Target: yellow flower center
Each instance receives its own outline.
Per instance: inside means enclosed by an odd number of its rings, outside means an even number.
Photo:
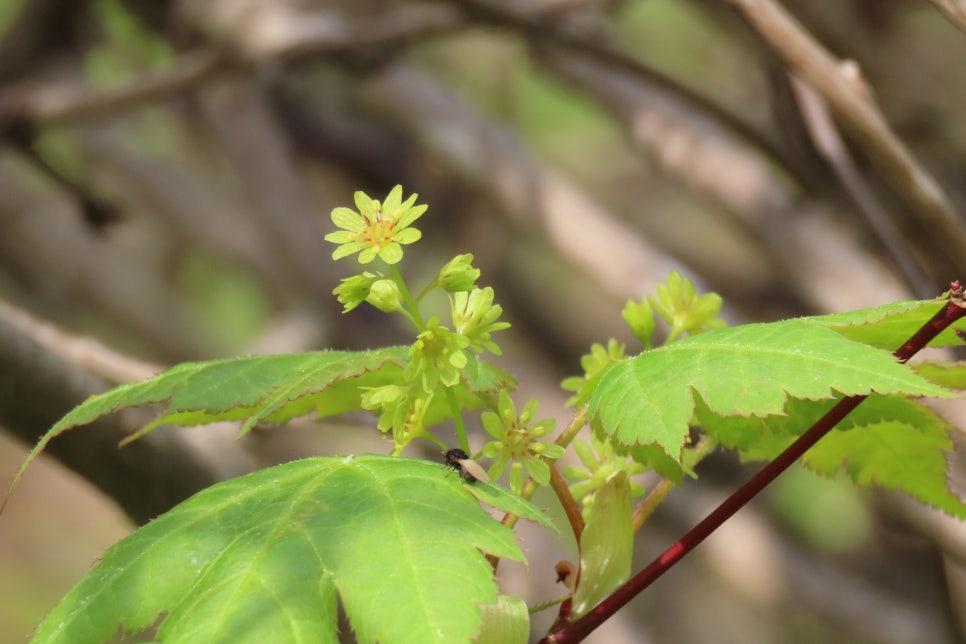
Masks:
[[[372,244],[381,246],[383,244],[391,242],[394,232],[394,221],[390,219],[384,220],[380,218],[375,222],[370,224],[363,233],[363,241]]]

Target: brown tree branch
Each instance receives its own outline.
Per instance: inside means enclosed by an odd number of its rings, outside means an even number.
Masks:
[[[781,151],[759,131],[697,92],[678,82],[674,79],[617,50],[598,34],[588,34],[570,27],[565,21],[553,20],[557,12],[550,7],[534,9],[532,3],[526,5],[510,0],[455,0],[471,10],[471,15],[523,33],[537,46],[551,45],[562,51],[579,54],[601,68],[632,79],[637,84],[650,88],[653,92],[662,94],[685,110],[715,124],[716,128],[745,143],[776,165],[783,168],[793,179],[796,173],[795,168]]]
[[[230,61],[224,54],[213,51],[199,51],[182,55],[172,68],[146,76],[115,90],[95,91],[76,83],[54,82],[21,84],[7,87],[0,99],[0,133],[5,124],[27,121],[34,124],[55,125],[110,118],[145,104],[180,93],[197,86],[230,68]]]
[[[247,0],[248,10],[242,11],[223,2],[187,3],[181,16],[192,28],[204,32],[219,48],[182,53],[172,68],[146,76],[118,89],[95,92],[80,84],[54,81],[9,84],[0,97],[0,133],[13,124],[27,122],[37,125],[67,124],[112,117],[144,104],[187,91],[241,66],[268,66],[293,63],[320,55],[364,51],[370,48],[391,48],[422,37],[455,29],[464,23],[454,8],[429,4],[409,6],[366,18],[347,18],[338,12],[295,10],[290,3]]]
[[[961,30],[966,31],[966,0],[929,0],[938,9],[955,25]]]
[[[164,427],[123,448],[117,447],[120,440],[150,421],[149,415],[135,410],[103,418],[80,430],[68,432],[51,443],[47,452],[93,483],[118,503],[135,522],[144,523],[200,490],[216,482],[254,469],[253,462],[234,439],[234,426],[198,428]],[[102,377],[74,361],[79,358],[106,373],[136,375],[151,368],[114,353],[101,346],[64,333],[5,303],[0,302],[0,406],[0,424],[15,436],[30,445],[74,407],[90,396],[106,390],[109,385]]]
[[[822,97],[807,83],[793,76],[791,80],[791,86],[809,134],[816,149],[833,170],[839,181],[871,228],[896,262],[905,279],[917,296],[924,299],[929,297],[934,290],[928,282],[901,237],[900,231],[853,161],[841,137]]]
[[[611,110],[628,131],[631,143],[656,164],[662,172],[683,184],[696,195],[715,201],[756,239],[773,264],[781,268],[783,280],[792,285],[797,296],[816,310],[836,310],[875,305],[909,296],[906,290],[881,262],[864,249],[854,232],[832,217],[821,204],[806,203],[785,174],[709,116],[687,110],[671,95],[655,90],[641,81],[583,56],[553,48],[543,48],[540,59],[554,74]]]
[[[819,92],[861,146],[863,150],[911,210],[922,220],[938,247],[942,249],[954,266],[966,270],[966,227],[941,187],[894,133],[874,101],[871,92],[862,79],[854,62],[837,60],[819,43],[783,8],[770,0],[722,0],[737,8],[752,27],[784,62]]]

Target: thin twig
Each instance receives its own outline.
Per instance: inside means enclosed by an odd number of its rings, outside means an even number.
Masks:
[[[96,92],[75,84],[63,84],[52,82],[41,85],[36,84],[6,87],[0,109],[0,114],[7,118],[25,119],[34,123],[50,125],[70,123],[116,116],[147,103],[171,96],[198,86],[228,68],[228,58],[212,50],[183,54],[172,68],[143,77],[118,89]]]
[[[798,23],[790,13],[771,0],[722,0],[738,8],[753,28],[782,60],[820,93],[904,202],[924,223],[937,245],[945,251],[953,265],[966,270],[966,228],[939,184],[918,161],[893,131],[873,99],[853,61],[838,61]]]
[[[966,32],[966,0],[930,0],[952,23],[960,29]]]
[[[172,68],[145,76],[121,88],[95,92],[82,85],[51,81],[41,84],[35,82],[6,85],[0,101],[0,132],[10,123],[27,122],[48,125],[73,123],[113,117],[148,103],[183,93],[246,65],[270,68],[274,65],[290,65],[308,58],[378,47],[390,47],[454,29],[464,24],[458,12],[451,7],[437,6],[408,7],[364,19],[346,19],[333,11],[294,11],[285,3],[263,3],[263,20],[224,25],[205,13],[196,17],[202,30],[217,32],[211,39],[226,46],[181,54]],[[242,14],[251,18],[246,12],[227,12],[233,15]]]
[[[614,72],[626,74],[642,85],[665,95],[673,101],[686,104],[688,109],[713,121],[721,128],[759,152],[764,157],[791,175],[795,174],[794,167],[777,147],[757,130],[695,91],[611,46],[599,37],[593,37],[570,28],[564,22],[547,20],[553,13],[534,9],[527,3],[521,3],[510,0],[458,0],[459,3],[470,8],[483,19],[523,32],[537,45],[558,45],[565,50],[578,53]]]
[[[824,100],[809,84],[792,75],[790,82],[804,122],[817,151],[829,164],[857,208],[895,261],[910,287],[918,297],[927,298],[933,289],[908,251],[908,244],[901,238],[901,233],[856,166],[841,138]]]
[[[655,163],[666,176],[680,182],[695,195],[712,200],[756,241],[769,262],[780,269],[773,282],[815,310],[835,310],[877,306],[889,301],[909,298],[908,289],[864,247],[856,234],[820,203],[807,202],[777,166],[766,163],[756,150],[721,128],[717,122],[687,109],[672,96],[655,91],[639,80],[585,57],[559,48],[541,48],[540,62],[582,93],[600,102],[627,130],[630,143]]]

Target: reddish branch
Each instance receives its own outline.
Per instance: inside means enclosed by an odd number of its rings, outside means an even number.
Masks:
[[[589,612],[576,621],[559,629],[542,640],[542,644],[559,644],[579,642],[662,575],[711,534],[798,459],[865,399],[867,395],[845,397],[780,455],[761,470],[679,540],[662,553],[650,564]],[[950,325],[966,315],[966,305],[963,301],[963,286],[957,281],[952,284],[949,301],[905,343],[893,353],[899,361],[904,363]]]

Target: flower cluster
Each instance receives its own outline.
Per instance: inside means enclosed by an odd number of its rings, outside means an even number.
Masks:
[[[390,313],[404,310],[404,298],[398,285],[391,277],[366,271],[361,274],[342,280],[341,284],[333,292],[344,307],[343,314],[351,311],[364,301],[384,312]]]
[[[332,258],[337,259],[359,253],[358,261],[365,265],[378,258],[388,265],[388,272],[366,271],[344,279],[334,292],[347,313],[365,302],[384,312],[401,314],[417,328],[418,334],[409,351],[408,363],[396,381],[382,386],[363,389],[361,407],[379,414],[378,426],[383,432],[392,429],[397,451],[418,436],[439,442],[426,429],[427,425],[439,422],[448,415],[454,419],[462,445],[467,441],[452,387],[462,386],[463,372],[471,358],[470,350],[481,353],[484,349],[499,355],[500,349],[492,339],[494,333],[510,326],[499,320],[503,309],[494,303],[493,288],[476,288],[480,270],[474,267],[472,254],[459,254],[444,265],[421,293],[414,299],[396,264],[403,258],[402,246],[417,241],[422,234],[410,225],[426,211],[426,205],[415,205],[416,194],[403,201],[402,187],[396,185],[382,203],[361,192],[355,193],[356,210],[339,207],[332,211],[332,220],[341,230],[327,234],[325,240],[338,244]],[[450,301],[453,326],[445,327],[436,316],[425,321],[419,309],[421,299],[434,288],[445,292]]]
[[[467,363],[467,357],[464,350],[469,344],[469,339],[459,333],[454,333],[447,328],[439,324],[437,318],[431,318],[427,325],[427,329],[418,335],[409,352],[410,360],[405,373],[406,380],[410,382],[421,380],[423,391],[432,392],[440,384],[447,387],[452,387],[458,383],[463,369]]]
[[[620,471],[626,471],[629,477],[645,471],[644,466],[623,456],[618,456],[609,442],[599,440],[596,435],[592,435],[590,443],[575,438],[572,444],[584,467],[569,466],[564,469],[564,476],[569,479],[579,481],[571,485],[571,494],[583,503],[585,510],[593,504],[594,492],[602,486],[614,475]],[[644,489],[640,484],[630,481],[631,497],[643,496]]]
[[[671,327],[667,341],[673,341],[683,334],[695,335],[706,331],[725,327],[726,323],[718,317],[722,304],[722,298],[714,292],[698,296],[694,284],[676,271],[672,271],[664,283],[658,285],[656,296],[647,296],[639,302],[628,302],[621,314],[634,334],[649,350],[652,346],[652,335],[655,328],[655,312]]]
[[[362,396],[361,407],[379,414],[378,429],[384,432],[392,430],[395,444],[400,449],[417,437],[429,437],[426,427],[426,415],[430,408],[435,394],[423,391],[420,387],[412,385],[397,385],[393,384],[371,388],[366,388]]]
[[[480,274],[480,270],[473,267],[472,262],[475,257],[471,254],[462,254],[456,256],[440,269],[435,282],[448,293],[455,293],[472,290]]]
[[[491,334],[509,327],[510,323],[497,321],[502,313],[502,307],[493,304],[494,293],[491,287],[480,289],[476,288],[468,292],[458,292],[453,295],[451,303],[452,322],[457,333],[465,337],[468,341],[468,346],[478,353],[486,349],[499,356],[502,352],[497,345],[491,341]]]
[[[566,390],[575,392],[575,395],[566,401],[567,406],[575,405],[579,408],[586,404],[597,383],[607,368],[625,357],[625,347],[614,338],[610,339],[606,348],[597,343],[592,344],[590,353],[581,357],[581,365],[584,371],[584,376],[574,376],[567,378],[561,383],[561,387]]]

